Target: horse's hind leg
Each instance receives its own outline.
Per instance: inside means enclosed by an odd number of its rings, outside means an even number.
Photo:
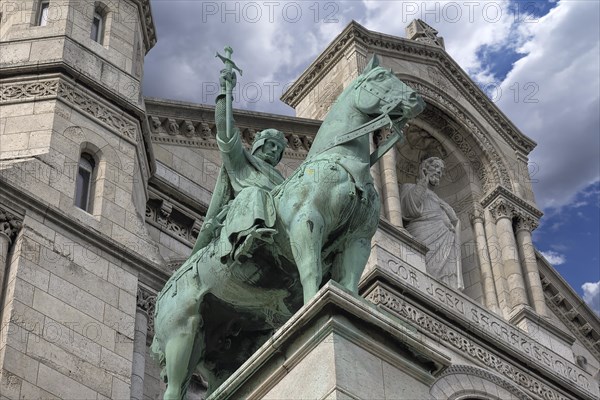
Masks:
[[[347,240],[347,246],[341,253],[337,255],[334,261],[332,274],[332,278],[346,288],[354,293],[358,293],[358,284],[361,276],[370,254],[371,248],[371,238],[360,238]]]
[[[318,211],[306,209],[300,211],[294,219],[289,229],[290,243],[294,259],[297,265],[303,290],[304,300],[305,305],[317,292],[322,279],[322,271],[321,254],[324,223],[323,218]]]

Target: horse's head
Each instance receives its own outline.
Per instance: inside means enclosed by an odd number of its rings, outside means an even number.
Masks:
[[[354,84],[355,94],[355,105],[358,110],[365,114],[372,116],[377,116],[383,114],[388,114],[392,120],[399,122],[401,120],[405,121],[416,116],[425,109],[425,104],[421,96],[395,76],[392,71],[379,66],[377,56],[374,56],[369,63],[363,72],[356,80]]]

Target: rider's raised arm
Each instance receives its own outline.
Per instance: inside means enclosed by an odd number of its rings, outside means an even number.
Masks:
[[[231,73],[226,70],[222,70],[220,78],[221,93],[216,97],[215,116],[215,122],[217,133],[217,142],[222,158],[223,165],[229,174],[238,173],[245,159],[241,136],[237,128],[232,129],[230,136],[227,131],[227,124],[226,81],[230,80],[232,88],[236,84],[235,73]],[[232,117],[230,121],[231,126],[234,126],[234,121]]]
[[[225,69],[221,70],[219,79],[220,85],[220,92],[216,99],[215,116],[215,121],[217,133],[217,138],[224,142],[229,142],[236,134],[233,128],[230,133],[227,130],[227,82],[231,82],[231,90],[236,86],[236,74]],[[234,121],[232,116],[230,116],[230,126],[234,127]]]

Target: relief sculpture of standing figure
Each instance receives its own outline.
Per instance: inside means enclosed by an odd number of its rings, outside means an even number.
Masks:
[[[406,223],[406,228],[411,235],[429,248],[426,257],[426,269],[429,274],[456,289],[463,290],[464,286],[462,275],[460,247],[460,222],[454,210],[431,189],[439,185],[444,167],[443,161],[435,156],[423,160],[419,169],[419,177],[416,184],[402,184],[400,190],[402,215]]]

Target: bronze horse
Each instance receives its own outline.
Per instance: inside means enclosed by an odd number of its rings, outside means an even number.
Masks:
[[[318,132],[305,162],[284,182],[272,192],[277,213],[276,233],[273,245],[256,248],[251,258],[235,263],[223,263],[218,256],[218,241],[214,241],[190,257],[170,279],[158,296],[155,311],[155,334],[151,351],[163,368],[163,376],[168,385],[164,399],[183,399],[192,374],[197,370],[208,380],[210,394],[226,379],[305,303],[309,300],[328,279],[333,279],[355,293],[370,252],[371,239],[377,228],[380,204],[370,173],[370,167],[376,158],[370,155],[369,132],[387,126],[398,131],[405,122],[423,110],[424,103],[420,96],[396,77],[391,71],[378,66],[375,56],[361,75],[348,85],[332,107]]]

